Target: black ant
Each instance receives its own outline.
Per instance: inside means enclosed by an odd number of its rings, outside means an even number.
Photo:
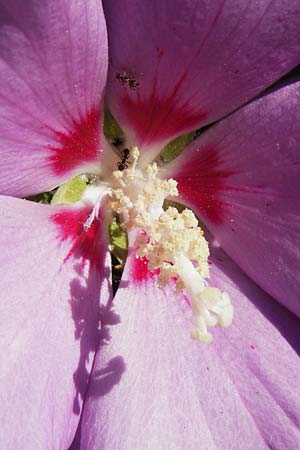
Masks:
[[[131,90],[136,90],[140,85],[140,83],[134,79],[132,77],[129,81],[129,86]]]
[[[117,80],[121,83],[119,84],[125,85],[127,82],[130,88],[130,89],[135,90],[140,86],[140,84],[135,78],[131,76],[126,74],[126,72],[121,72],[123,73],[117,72],[116,75]]]
[[[127,161],[130,155],[130,150],[127,148],[126,147],[123,151],[123,155],[121,160],[122,161],[118,162],[117,167],[119,171],[123,171],[124,169],[128,168],[128,166]]]
[[[129,82],[130,78],[126,73],[127,72],[121,72],[123,73],[117,72],[116,75],[116,77],[120,83],[121,84],[123,85],[124,84],[128,82]]]

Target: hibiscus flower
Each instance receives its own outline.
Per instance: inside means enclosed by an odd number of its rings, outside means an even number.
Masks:
[[[299,1],[191,0],[103,0],[26,0],[0,0],[0,80],[1,177],[0,181],[1,257],[1,419],[0,448],[12,450],[180,449],[258,449],[295,450],[300,443],[299,282],[300,278],[299,193],[300,83],[296,77],[265,91],[299,63],[300,9]],[[175,291],[176,276],[162,288],[158,286],[159,271],[149,271],[149,228],[137,238],[145,247],[136,250],[136,221],[132,223],[131,199],[125,198],[134,168],[152,183],[157,174],[163,188],[177,180],[179,195],[176,200],[192,209],[207,228],[204,236],[210,241],[210,284],[220,296],[225,292],[235,309],[232,326],[209,329],[214,339],[209,345],[190,338],[192,313],[202,331],[211,325],[229,325],[220,308],[199,310],[193,302],[194,278],[185,284],[187,296]],[[128,257],[117,294],[112,298],[108,224],[113,212],[118,212],[119,202],[126,206],[129,244]],[[89,182],[80,200],[70,205],[41,204],[27,199],[66,183],[78,175]],[[151,164],[172,139],[201,128],[202,132],[178,157],[157,169]],[[120,126],[115,139],[106,139],[103,132],[104,100]],[[195,273],[192,262],[187,275]],[[179,265],[176,259],[167,268]],[[148,259],[136,257],[136,251]]]

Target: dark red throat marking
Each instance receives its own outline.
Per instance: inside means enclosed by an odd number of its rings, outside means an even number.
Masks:
[[[52,150],[49,159],[52,164],[53,170],[56,175],[64,175],[78,166],[91,161],[95,161],[99,156],[100,140],[100,109],[93,108],[84,118],[79,121],[73,120],[73,126],[71,130],[62,132],[63,131],[53,131],[58,142],[57,146],[53,145],[49,145],[48,148]]]
[[[140,283],[147,280],[153,278],[158,272],[159,274],[158,269],[156,272],[152,272],[148,269],[147,262],[147,258],[143,257],[145,258],[133,258],[132,263],[131,270],[131,274],[134,281],[139,284]]]
[[[180,197],[187,201],[188,204],[195,207],[195,212],[198,212],[203,217],[216,224],[220,224],[224,221],[226,210],[226,205],[221,196],[222,192],[228,189],[227,183],[227,178],[234,173],[228,170],[222,169],[223,163],[216,148],[212,146],[208,146],[203,148],[191,155],[189,160],[182,163],[178,170],[178,174],[172,176],[177,180]]]
[[[149,96],[143,96],[142,89],[132,94],[126,92],[122,100],[125,116],[129,126],[133,128],[139,140],[139,145],[144,145],[167,140],[184,132],[198,128],[202,121],[207,116],[206,112],[197,110],[191,106],[190,101],[184,93],[184,89],[185,73],[177,82],[169,93],[164,96],[162,92],[158,92],[158,78],[154,79],[152,90]]]
[[[100,268],[101,256],[103,253],[103,243],[101,239],[103,234],[102,225],[99,219],[95,219],[90,227],[86,230],[84,229],[84,225],[89,216],[92,211],[90,207],[80,208],[81,209],[68,208],[52,215],[51,220],[58,226],[58,239],[62,242],[69,240],[71,241],[71,248],[65,260],[66,261],[72,256],[76,259],[81,259],[83,262],[88,261],[93,265]]]

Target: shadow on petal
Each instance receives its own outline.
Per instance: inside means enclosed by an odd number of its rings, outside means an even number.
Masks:
[[[105,264],[104,257],[99,253],[99,264],[97,269],[90,260],[90,265],[76,261],[74,268],[78,276],[71,281],[70,286],[70,302],[73,320],[75,325],[74,334],[76,340],[80,340],[80,356],[77,368],[73,375],[73,378],[76,389],[76,393],[73,404],[73,412],[78,415],[81,413],[81,405],[84,400],[87,390],[90,378],[91,368],[93,364],[94,355],[103,340],[107,343],[109,336],[106,327],[100,326],[102,312],[100,302],[103,301],[112,302],[112,294],[107,284],[110,279],[110,269]],[[119,320],[115,316],[113,320]],[[88,302],[85,300],[89,298]]]

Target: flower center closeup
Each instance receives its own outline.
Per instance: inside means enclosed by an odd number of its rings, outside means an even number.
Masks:
[[[174,207],[170,206],[165,209],[165,202],[168,198],[178,196],[177,183],[174,179],[163,180],[158,177],[158,168],[156,162],[143,169],[138,168],[139,151],[137,147],[125,150],[122,158],[117,166],[118,170],[114,171],[111,182],[112,187],[97,185],[87,188],[83,199],[93,200],[94,208],[83,227],[87,230],[98,215],[100,202],[105,195],[110,205],[111,211],[119,216],[121,225],[126,231],[135,233],[135,239],[136,257],[146,261],[149,271],[156,273],[159,288],[163,289],[169,283],[173,284],[177,291],[187,295],[192,309],[192,337],[206,343],[212,341],[212,334],[208,331],[208,327],[221,326],[227,326],[231,324],[233,316],[233,309],[229,295],[214,287],[208,287],[209,269],[208,261],[209,253],[208,244],[193,212],[187,208],[180,212]]]

